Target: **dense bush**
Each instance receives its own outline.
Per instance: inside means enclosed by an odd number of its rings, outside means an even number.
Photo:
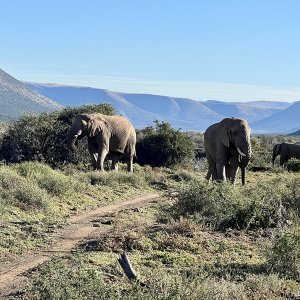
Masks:
[[[298,172],[300,172],[300,160],[295,158],[291,158],[287,163],[286,165],[286,169],[289,171]]]
[[[45,113],[38,115],[24,115],[18,120],[11,123],[2,137],[0,149],[0,159],[10,162],[37,161],[46,162],[52,166],[56,166],[66,162],[81,163],[89,162],[89,155],[87,151],[87,146],[84,140],[79,144],[78,151],[71,153],[67,148],[65,138],[76,115],[83,113],[97,112],[109,115],[114,113],[112,106],[105,104],[85,106],[75,108],[66,108],[61,111],[50,113]]]
[[[174,204],[168,211],[171,217],[178,219],[182,216],[192,218],[197,222],[214,228],[220,230],[230,227],[239,229],[281,227],[287,223],[300,216],[300,185],[299,180],[290,180],[284,177],[283,180],[267,181],[262,181],[257,184],[255,190],[253,187],[239,188],[226,183],[222,184],[218,183],[211,183],[209,184],[205,181],[194,180],[183,189],[179,191]]]
[[[201,181],[195,180],[186,186],[186,188],[182,189],[176,197],[177,199],[170,211],[171,216],[177,219],[181,218],[182,216],[190,218],[203,225],[208,226],[214,229],[221,230],[228,227],[241,228],[246,228],[249,224],[243,213],[244,205],[244,200],[241,191],[233,188],[231,184],[227,183],[222,184],[214,182],[208,185],[206,181]]]
[[[154,125],[146,128],[139,133],[139,137],[136,148],[137,150],[137,157],[139,164],[144,165],[148,164],[149,165],[158,167],[163,166],[169,167],[189,161],[193,160],[195,154],[194,149],[194,145],[188,136],[184,133],[171,127],[170,123],[155,121]]]

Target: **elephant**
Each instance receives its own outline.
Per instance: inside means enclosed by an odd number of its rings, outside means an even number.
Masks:
[[[212,180],[224,181],[227,179],[234,184],[238,169],[240,166],[241,172],[242,185],[245,185],[245,170],[251,158],[252,154],[251,142],[250,138],[251,130],[246,120],[235,118],[226,118],[218,123],[216,123],[207,128],[204,134],[204,145],[209,168],[205,179],[209,180],[212,176]]]
[[[272,162],[274,168],[275,157],[276,158],[279,154],[280,156],[280,166],[283,166],[291,157],[300,159],[300,146],[299,144],[281,143],[282,144],[278,144],[274,145],[273,149],[273,153]]]
[[[112,161],[112,170],[118,170],[118,163],[121,155],[124,154],[127,165],[127,169],[129,172],[133,172],[133,159],[136,154],[135,150],[136,140],[136,133],[134,127],[127,119],[122,116],[115,115],[111,116],[105,115],[98,113],[93,113],[89,114],[81,114],[76,117],[70,130],[66,137],[68,149],[75,152],[78,141],[87,135],[88,140],[88,150],[91,156],[93,166],[95,170],[99,169],[104,172],[104,162],[107,155],[109,154]]]

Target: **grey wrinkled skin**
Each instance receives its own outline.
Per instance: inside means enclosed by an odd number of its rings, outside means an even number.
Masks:
[[[79,140],[86,136],[88,139],[88,149],[92,160],[93,166],[95,170],[99,169],[104,171],[104,161],[108,153],[109,153],[112,160],[112,169],[117,170],[120,156],[124,154],[127,164],[127,170],[132,173],[133,169],[133,159],[135,155],[136,135],[135,129],[129,121],[124,117],[115,115],[113,116],[109,116],[98,113],[94,113],[90,114],[82,114],[77,116],[66,139],[67,141],[68,148],[72,151],[76,150],[76,146]]]
[[[233,183],[235,182],[236,176],[239,168],[241,169],[241,173],[242,184],[245,185],[245,170],[251,158],[252,154],[251,143],[250,139],[251,129],[246,120],[234,118],[225,118],[220,122],[214,124],[207,128],[204,134],[204,145],[209,167],[206,177],[208,181],[211,177],[213,180],[224,181],[227,179]],[[240,155],[237,148],[239,148],[244,155],[245,156]]]
[[[280,166],[282,166],[286,163],[287,163],[290,158],[296,158],[300,159],[300,146],[299,144],[281,143],[282,144],[278,144],[274,145],[273,150],[272,164],[274,165],[275,160],[278,155],[280,155]]]

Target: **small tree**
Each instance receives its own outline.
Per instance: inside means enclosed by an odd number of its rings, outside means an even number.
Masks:
[[[2,137],[0,149],[0,159],[10,162],[35,161],[42,161],[54,166],[69,162],[77,163],[82,162],[84,163],[89,161],[89,154],[87,150],[86,142],[81,142],[77,152],[71,153],[67,148],[65,139],[76,115],[83,113],[87,113],[96,112],[110,115],[114,114],[113,106],[106,104],[95,105],[83,106],[76,108],[66,108],[61,111],[57,111],[52,113],[45,113],[38,115],[24,115],[18,120],[13,122],[9,125],[7,130]]]
[[[185,161],[194,159],[194,145],[187,135],[179,130],[172,128],[170,124],[165,122],[154,121],[154,126],[147,127],[139,132],[138,139],[136,147],[137,151],[137,156],[138,162],[142,165],[148,164],[152,166],[164,166],[168,167],[183,163]]]

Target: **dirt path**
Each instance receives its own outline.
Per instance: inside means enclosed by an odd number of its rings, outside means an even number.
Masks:
[[[37,267],[55,256],[61,256],[72,251],[73,248],[80,242],[92,236],[95,231],[99,234],[108,232],[111,228],[105,225],[98,227],[94,227],[93,221],[94,222],[101,217],[107,216],[113,213],[123,211],[129,209],[143,207],[152,202],[157,202],[161,198],[159,194],[156,193],[137,198],[121,203],[105,206],[70,218],[68,224],[64,228],[53,234],[54,243],[49,248],[32,253],[22,255],[19,259],[5,266],[0,272],[0,299],[7,299],[11,294],[20,290],[26,283],[25,273]]]

